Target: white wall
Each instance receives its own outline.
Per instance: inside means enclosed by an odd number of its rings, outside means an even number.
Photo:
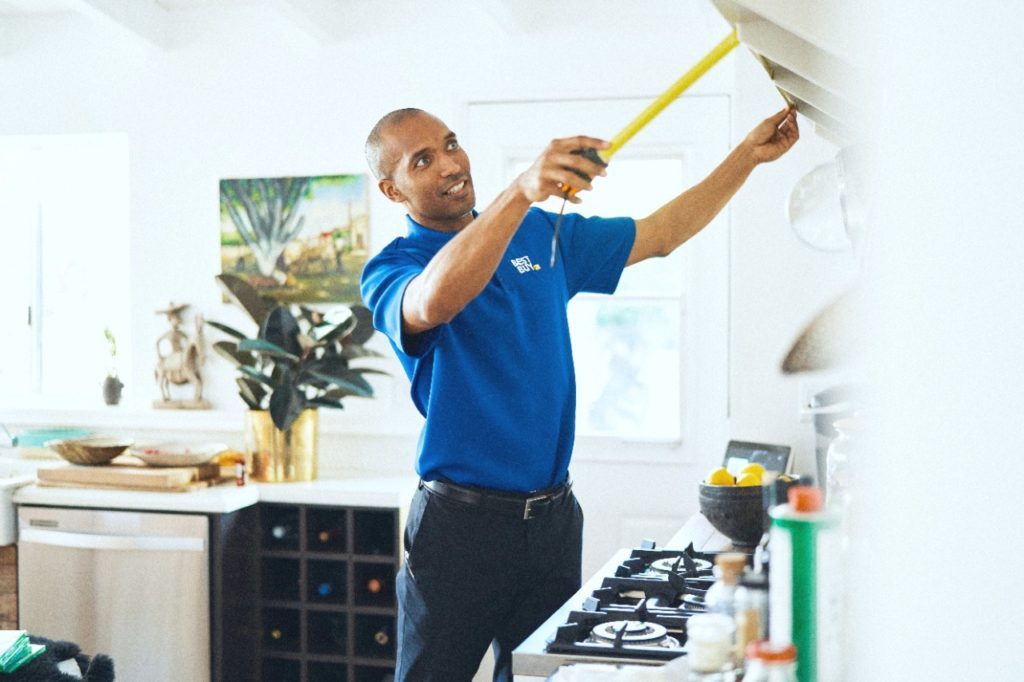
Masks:
[[[781,374],[782,361],[799,332],[819,310],[851,286],[859,278],[859,268],[851,251],[829,253],[815,250],[798,240],[787,222],[785,208],[792,188],[803,175],[818,164],[833,160],[838,147],[814,134],[814,124],[800,116],[801,139],[796,148],[772,166],[758,169],[733,203],[731,278],[731,309],[730,388],[731,428],[733,438],[794,445],[795,470],[815,474],[813,424],[793,420],[806,392],[829,385],[834,373],[796,377]],[[744,53],[736,71],[736,93],[735,134],[738,141],[765,110],[782,104],[782,99],[750,53]]]
[[[863,330],[880,399],[874,420],[880,429],[857,463],[850,594],[853,623],[849,680],[1020,680],[1019,650],[1024,592],[1019,576],[1022,511],[1017,474],[1024,431],[1024,364],[1021,359],[1024,318],[1022,307],[1024,246],[1020,183],[1024,173],[1024,139],[1019,132],[1024,109],[1023,44],[1019,36],[1024,10],[1019,4],[995,2],[943,5],[941,11],[927,12],[903,4],[878,2],[871,8],[875,28],[863,35],[874,87],[872,129],[877,159],[872,176],[876,202],[871,225],[873,244],[867,267],[874,295]]]
[[[19,20],[5,33],[5,55],[0,58],[0,134],[124,131],[131,137],[132,205],[132,339],[136,364],[126,374],[126,402],[119,410],[145,409],[156,393],[152,378],[152,343],[164,330],[165,320],[153,312],[171,300],[189,302],[209,318],[244,324],[240,312],[221,303],[212,277],[219,271],[217,182],[221,177],[365,172],[361,142],[377,116],[395,107],[414,105],[436,111],[458,131],[471,101],[656,95],[725,35],[729,26],[704,2],[648,2],[568,3],[536,10],[535,21],[510,33],[500,31],[483,3],[443,3],[426,16],[415,3],[355,3],[345,40],[323,47],[267,9],[249,5],[182,13],[172,48],[161,51],[71,17]],[[811,467],[812,430],[797,417],[798,381],[781,376],[778,365],[802,324],[849,279],[850,256],[817,254],[798,242],[785,222],[783,204],[793,183],[816,163],[830,158],[835,151],[806,128],[799,148],[774,166],[758,169],[732,205],[731,256],[730,433],[732,437],[793,444],[801,468]],[[345,413],[325,415],[328,440],[336,444],[346,465],[410,468],[418,418],[409,406],[404,378],[379,384],[380,398],[369,402],[351,400]],[[697,84],[692,92],[729,93],[733,98],[735,140],[783,104],[761,69],[741,47]],[[654,483],[681,519],[696,510],[696,483],[722,455],[722,446],[671,465]],[[215,357],[207,362],[208,398],[228,415],[198,424],[212,433],[242,426],[231,371]],[[370,210],[375,248],[402,231],[402,210],[375,197]],[[579,461],[621,455],[623,444],[589,440],[578,443]],[[332,468],[334,445],[324,449],[325,468]],[[671,459],[678,450],[662,447],[656,460]],[[609,136],[616,131],[590,131],[581,120],[581,131]],[[644,445],[626,445],[643,460]]]

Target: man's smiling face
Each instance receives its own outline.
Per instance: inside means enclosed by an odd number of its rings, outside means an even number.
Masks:
[[[470,174],[470,163],[467,155],[458,142],[454,133],[441,121],[430,114],[418,113],[391,126],[384,132],[386,160],[392,171],[378,183],[380,188],[390,200],[405,204],[411,217],[424,226],[444,231],[455,231],[472,222],[475,203],[475,193]]]

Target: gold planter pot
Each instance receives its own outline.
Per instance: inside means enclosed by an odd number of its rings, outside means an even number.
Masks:
[[[269,410],[249,410],[246,415],[246,466],[249,477],[253,480],[261,482],[286,482],[315,480],[317,475],[318,425],[318,411],[314,408],[304,409],[289,429],[283,432],[275,428]]]

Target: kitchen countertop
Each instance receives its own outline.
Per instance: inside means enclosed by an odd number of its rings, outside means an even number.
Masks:
[[[29,505],[163,511],[194,513],[228,513],[261,502],[392,508],[407,506],[416,489],[417,478],[413,477],[384,477],[356,473],[339,478],[297,483],[248,483],[244,486],[236,486],[233,482],[203,489],[186,492],[162,492],[115,490],[107,488],[88,488],[50,487],[33,484],[23,486],[14,493],[13,502],[19,505]]]
[[[571,611],[579,608],[587,597],[600,586],[605,576],[613,575],[617,566],[630,556],[631,549],[620,549],[564,604],[520,645],[513,651],[513,670],[516,680],[536,678],[545,679],[563,665],[594,661],[590,658],[561,653],[556,655],[546,653],[547,640],[554,634],[559,626],[567,622]],[[730,541],[715,530],[701,513],[695,513],[663,547],[684,549],[692,542],[697,551],[721,551],[732,547]],[[639,664],[637,660],[608,657],[601,661],[610,665],[619,664]]]
[[[228,513],[253,505],[259,501],[259,485],[234,486],[222,485],[186,492],[160,492],[117,490],[106,488],[91,488],[51,487],[31,483],[14,492],[13,501],[16,505],[26,505],[181,512],[194,513]]]

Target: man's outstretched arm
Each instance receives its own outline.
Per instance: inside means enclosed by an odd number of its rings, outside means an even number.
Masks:
[[[636,221],[636,238],[627,262],[627,266],[655,256],[666,256],[709,224],[740,188],[757,165],[776,160],[789,150],[800,139],[795,110],[786,108],[758,124],[705,179],[676,197],[645,218]]]

